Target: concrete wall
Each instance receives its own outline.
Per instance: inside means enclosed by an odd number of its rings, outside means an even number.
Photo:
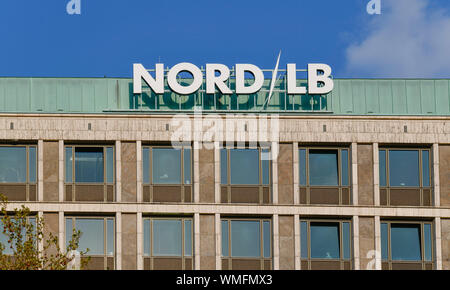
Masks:
[[[131,270],[137,268],[137,223],[136,214],[130,214],[122,214],[122,242],[121,240],[122,248],[122,270]]]
[[[121,142],[121,173],[122,171],[121,182],[122,186],[121,191],[121,197],[123,202],[137,202],[137,196],[136,194],[137,190],[137,175],[136,142]]]
[[[278,204],[293,204],[294,202],[293,174],[293,144],[279,144],[279,153],[277,161],[278,161]]]
[[[368,265],[375,257],[373,252],[370,252],[375,250],[375,219],[372,217],[359,217],[359,243],[360,265],[360,270],[364,270],[368,269]],[[369,269],[374,269],[375,265],[373,267],[369,267]]]
[[[374,205],[374,181],[373,154],[373,150],[372,145],[358,144],[357,149],[358,171],[358,204],[363,205]]]
[[[214,149],[206,149],[211,147],[205,147],[199,150],[199,184],[200,182],[199,191],[199,201],[202,203],[215,203],[215,177],[214,172],[215,174],[214,163]],[[211,145],[210,143],[207,145]]]
[[[215,228],[215,215],[200,215],[200,270],[216,270],[216,261]]]
[[[440,193],[440,202],[441,206],[450,206],[450,145],[439,145],[439,171]]]
[[[43,201],[58,201],[59,199],[59,147],[58,142],[46,141],[43,147]]]
[[[279,270],[295,270],[295,248],[294,225],[294,216],[279,216]]]

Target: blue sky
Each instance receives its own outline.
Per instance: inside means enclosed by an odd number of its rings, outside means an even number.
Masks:
[[[191,1],[157,0],[81,0],[81,15],[69,15],[66,11],[67,0],[1,0],[0,5],[0,76],[93,77],[132,77],[132,63],[138,62],[150,69],[159,60],[169,66],[186,61],[200,66],[206,63],[221,63],[231,66],[237,63],[251,63],[263,68],[274,68],[278,51],[282,50],[281,67],[288,63],[297,63],[297,68],[305,68],[308,63],[318,62],[330,64],[336,77],[450,77],[450,0],[381,0],[382,15],[369,15],[366,11],[367,0],[285,0],[281,1],[251,0],[195,0]]]

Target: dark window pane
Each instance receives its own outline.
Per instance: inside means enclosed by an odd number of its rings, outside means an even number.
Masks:
[[[415,150],[389,150],[389,172],[390,186],[419,186],[419,151]]]
[[[270,175],[270,162],[268,158],[270,155],[270,151],[267,149],[263,149],[262,152],[261,156],[263,157],[264,156],[261,161],[262,165],[262,184],[267,185],[269,184],[270,180],[269,173]]]
[[[220,153],[220,157],[221,175],[221,184],[226,184],[228,183],[227,170],[227,150],[225,149],[221,149]]]
[[[154,219],[153,222],[153,256],[181,256],[182,252],[182,228],[181,220],[164,220]]]
[[[350,237],[350,223],[346,222],[344,222],[343,224],[342,222],[343,230],[342,228],[343,242],[343,258],[346,259],[350,259],[350,244],[351,246]]]
[[[388,260],[388,250],[389,252],[388,243],[388,224],[386,223],[381,223],[381,244],[382,256],[382,260]]]
[[[271,249],[271,235],[270,222],[268,221],[263,221],[263,248],[264,258],[268,258],[270,257]]]
[[[31,183],[35,183],[36,181],[36,168],[37,164],[36,159],[36,147],[32,146],[30,147],[29,148],[29,182]]]
[[[231,221],[231,253],[232,257],[261,257],[261,244],[260,221]]]
[[[256,149],[229,149],[230,157],[231,184],[259,184],[259,151]]]
[[[150,167],[150,150],[148,147],[144,147],[143,150],[143,183],[145,184],[149,184],[150,182],[150,171],[149,173]]]
[[[309,150],[309,161],[310,185],[334,186],[338,186],[338,154],[337,150]]]
[[[72,147],[66,147],[65,150],[65,182],[70,183],[72,182],[72,166],[73,158]]]
[[[380,186],[386,186],[386,151],[384,150],[380,150],[379,153],[379,170]]]
[[[110,218],[108,218],[107,221],[107,250],[106,254],[111,256],[114,255],[114,241],[115,237],[114,224],[114,219]]]
[[[86,251],[86,249],[89,249],[88,255],[105,255],[104,248],[104,219],[76,219],[76,229],[81,231],[81,237],[79,243],[79,247],[80,251]]]
[[[300,185],[306,185],[306,150],[304,149],[300,149],[299,152],[299,169],[300,181]]]
[[[181,184],[181,149],[163,148],[152,148],[153,156],[153,164],[152,168],[153,174],[153,184]]]
[[[311,258],[326,259],[340,259],[339,232],[339,223],[332,223],[312,222],[310,226],[311,240]]]
[[[65,232],[66,236],[66,247],[69,246],[69,242],[70,242],[72,238],[73,230],[72,218],[66,218]]]
[[[429,151],[427,150],[423,150],[422,153],[422,172],[423,180],[422,182],[424,187],[429,187],[430,185],[430,174]]]
[[[431,224],[424,224],[424,247],[425,257],[425,261],[431,261],[432,259],[432,248],[431,229]]]
[[[307,226],[307,222],[301,222],[301,230],[300,234],[301,242],[301,258],[306,259],[308,258],[308,243]]]
[[[86,182],[97,183],[102,183],[104,180],[104,166],[103,147],[80,147],[75,149],[75,181],[82,183]]]
[[[114,152],[112,147],[107,147],[106,149],[107,163],[106,161],[107,173],[107,183],[113,183],[114,181]]]
[[[228,257],[229,255],[229,238],[228,225],[228,221],[224,220],[226,221],[221,221],[221,229],[222,241],[221,239],[222,247],[222,256],[224,257]]]
[[[144,219],[143,222],[143,227],[144,243],[143,248],[144,246],[144,255],[146,256],[150,256],[150,251],[151,237],[150,224],[150,220],[148,219]]]
[[[349,173],[348,175],[349,169],[349,165],[348,158],[349,158],[347,149],[343,149],[345,150],[341,150],[341,177],[341,182],[343,186],[348,186],[349,184]]]
[[[191,184],[191,150],[189,149],[184,149],[184,184]]]
[[[27,162],[26,147],[0,147],[0,182],[9,183],[25,183],[27,175]]]
[[[187,256],[192,256],[192,221],[190,220],[185,220],[184,223],[185,228],[184,229],[184,255]]]
[[[420,225],[416,224],[391,224],[391,246],[392,260],[409,261],[421,261],[421,250],[420,229]]]

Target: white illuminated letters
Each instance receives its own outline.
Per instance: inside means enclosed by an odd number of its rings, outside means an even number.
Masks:
[[[331,67],[325,64],[308,64],[308,87],[297,86],[296,65],[291,63],[287,65],[287,93],[292,95],[307,94],[326,94],[332,91],[334,84],[331,75]],[[175,93],[182,95],[188,95],[194,93],[199,90],[202,85],[204,76],[202,71],[195,64],[184,62],[175,65],[169,70],[166,76],[169,88]],[[252,94],[261,90],[264,82],[264,75],[261,69],[252,64],[236,64],[235,71],[235,94]],[[136,94],[142,94],[142,79],[146,83],[153,92],[157,94],[164,94],[164,65],[160,63],[155,65],[155,78],[146,70],[142,64],[133,64],[133,92]],[[214,94],[217,88],[221,94],[233,94],[233,91],[227,86],[227,82],[230,78],[230,70],[226,65],[214,63],[212,64],[206,64],[205,76],[206,90],[206,94]],[[181,72],[189,72],[192,76],[192,83],[184,85],[178,82],[177,77]],[[253,83],[246,85],[245,72],[251,73],[254,77]],[[272,82],[277,79],[272,76]],[[274,84],[270,84],[272,89]]]
[[[215,94],[215,85],[222,94],[232,94],[232,91],[227,87],[225,83],[228,79],[230,75],[230,71],[228,67],[222,64],[206,64],[206,94]],[[216,71],[220,73],[216,78],[215,74]]]
[[[263,72],[256,66],[251,64],[236,64],[236,94],[251,94],[256,92],[260,90],[263,84],[264,78]],[[249,86],[245,86],[245,71],[252,73],[254,77],[254,83]]]
[[[297,79],[296,76],[296,64],[287,64],[287,84],[288,94],[306,94],[306,87],[297,87],[296,84]]]
[[[334,84],[332,79],[330,78],[331,74],[331,69],[329,65],[323,64],[308,64],[308,94],[326,94],[332,91]],[[324,85],[320,87],[318,85],[320,82]],[[320,75],[318,73],[320,71],[324,73]]]

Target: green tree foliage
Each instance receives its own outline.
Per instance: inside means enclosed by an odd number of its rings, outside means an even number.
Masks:
[[[80,231],[73,230],[72,237],[67,246],[64,253],[60,248],[58,236],[53,235],[51,232],[45,231],[45,225],[42,217],[30,216],[30,209],[23,205],[18,209],[14,209],[12,212],[7,210],[8,201],[4,195],[0,194],[1,210],[1,218],[2,224],[0,228],[3,234],[7,239],[7,244],[0,243],[0,270],[63,270],[68,268],[69,263],[75,259],[74,255],[66,254],[78,250],[79,240],[81,235]],[[80,264],[80,269],[85,268],[90,259],[82,258]],[[84,256],[89,249],[84,252],[80,252],[80,256]],[[41,243],[42,246],[41,251],[39,246]]]

